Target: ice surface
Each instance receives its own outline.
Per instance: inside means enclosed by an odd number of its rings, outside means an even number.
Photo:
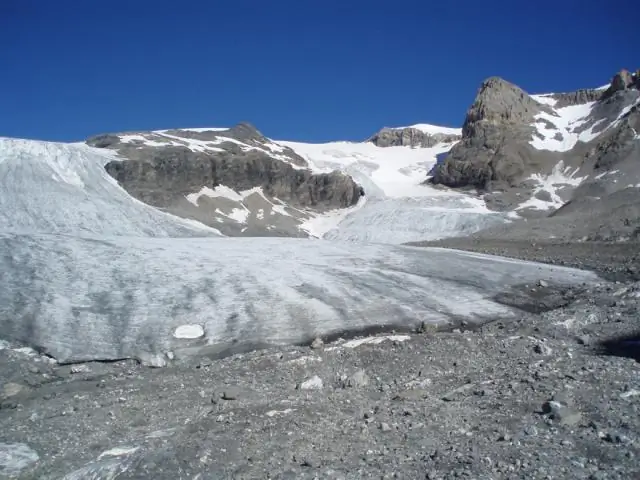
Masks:
[[[293,142],[278,142],[291,148],[307,160],[313,170],[323,172],[339,169],[350,175],[364,188],[366,200],[349,211],[330,212],[307,221],[301,228],[312,235],[332,239],[394,243],[442,238],[476,231],[487,226],[506,221],[506,216],[489,211],[480,197],[436,188],[424,183],[439,154],[446,153],[454,143],[442,143],[430,148],[390,147],[383,148],[370,143],[335,142],[323,144],[308,144]]]
[[[92,148],[82,144],[67,144],[0,138],[0,231],[18,231],[66,234],[88,234],[166,237],[202,236],[219,235],[216,230],[194,221],[167,214],[134,199],[105,171],[104,165],[117,157],[108,150]]]
[[[424,321],[438,324],[463,319],[474,322],[511,317],[515,310],[492,299],[511,285],[541,280],[570,283],[596,280],[594,273],[444,250],[346,243],[307,239],[249,238],[190,238],[78,237],[48,234],[18,234],[2,232],[0,238],[0,321],[0,329],[7,340],[27,342],[63,362],[95,359],[138,358],[150,364],[160,364],[168,351],[186,355],[208,346],[211,352],[222,353],[271,344],[288,344],[310,341],[315,337],[379,326],[413,327]],[[173,334],[180,325],[202,325],[206,336],[195,347],[192,340],[176,339]]]
[[[453,251],[309,239],[256,238],[224,238],[208,227],[160,212],[130,197],[105,171],[103,167],[115,154],[83,145],[0,139],[0,330],[3,341],[22,342],[63,362],[106,359],[135,358],[154,365],[196,354],[220,355],[269,345],[304,343],[317,337],[384,327],[411,328],[423,322],[439,324],[463,320],[479,322],[518,315],[517,311],[496,301],[495,296],[516,285],[541,280],[571,284],[598,280],[593,273]],[[322,147],[316,168],[326,168],[337,163],[369,180],[367,200],[343,220],[345,234],[333,237],[376,241],[408,239],[417,231],[473,228],[490,216],[477,198],[448,193],[417,184],[419,177],[432,166],[434,153],[445,148],[385,151],[362,144],[350,148]],[[221,187],[197,194],[244,198],[245,194]],[[402,178],[421,195],[402,197],[395,182]],[[365,235],[349,237],[360,227]]]
[[[180,339],[188,339],[199,338],[204,336],[204,328],[200,325],[181,325],[175,329],[173,336]]]

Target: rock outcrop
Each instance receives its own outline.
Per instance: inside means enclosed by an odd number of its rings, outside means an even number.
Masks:
[[[107,172],[132,196],[150,205],[182,217],[194,219],[218,229],[226,235],[307,236],[299,230],[300,223],[313,214],[353,206],[365,192],[350,176],[337,172],[317,174],[306,168],[307,162],[289,148],[271,142],[250,124],[242,123],[230,129],[182,129],[102,135],[90,138],[87,142],[91,147],[115,149],[121,159],[113,160],[105,166]],[[223,189],[221,193],[216,191],[219,187]]]
[[[535,238],[540,235],[569,240],[583,239],[614,240],[637,238],[640,224],[640,98],[638,76],[624,70],[614,76],[608,89],[586,89],[560,94],[530,95],[516,86],[498,78],[492,78],[484,82],[465,118],[462,139],[432,171],[429,182],[454,187],[471,187],[482,191],[488,206],[496,210],[515,210],[523,216],[552,217],[518,227],[517,238]],[[511,227],[499,227],[493,233],[502,238],[516,233]]]
[[[422,131],[419,128],[408,127],[404,128],[384,128],[375,134],[367,140],[377,146],[382,147],[403,146],[427,148],[432,147],[440,143],[451,143],[458,140],[462,137],[458,134],[442,133],[430,133]]]
[[[535,115],[546,108],[534,100],[525,92],[515,85],[497,77],[492,77],[485,81],[480,88],[476,98],[466,115],[462,133],[462,140],[454,146],[445,161],[436,166],[432,172],[432,183],[445,185],[451,187],[463,187],[470,186],[485,190],[489,190],[496,185],[513,185],[520,181],[530,169],[530,165],[536,163],[534,150],[527,143],[534,131],[532,125]]]

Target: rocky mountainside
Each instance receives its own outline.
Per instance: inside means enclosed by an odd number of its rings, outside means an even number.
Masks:
[[[430,148],[443,143],[447,144],[460,140],[461,136],[461,129],[442,127],[424,124],[418,124],[413,126],[392,128],[385,127],[367,140],[379,147],[404,146],[408,146],[414,148]]]
[[[491,78],[483,83],[473,104],[466,115],[461,140],[432,171],[428,183],[457,188],[473,188],[482,191],[489,208],[502,211],[513,210],[522,216],[551,216],[549,220],[534,222],[544,232],[543,236],[563,236],[574,239],[586,237],[606,240],[639,235],[640,221],[640,83],[639,72],[633,73],[624,70],[614,76],[610,85],[601,88],[560,94],[530,95],[515,85],[497,77]],[[531,234],[532,228],[522,230],[522,237]],[[601,228],[598,222],[612,223]],[[503,227],[498,235],[504,235],[506,231]],[[577,228],[565,228],[568,223]]]
[[[364,191],[352,178],[339,172],[315,173],[308,169],[305,160],[290,149],[271,142],[251,125],[244,123],[229,129],[185,129],[101,135],[88,139],[87,144],[94,147],[114,150],[120,156],[105,165],[106,170],[132,196],[150,205],[179,216],[192,219],[216,228],[226,235],[307,236],[299,225],[315,213],[349,207],[356,204]]]

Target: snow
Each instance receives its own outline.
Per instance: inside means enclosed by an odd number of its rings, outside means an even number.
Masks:
[[[175,338],[182,339],[193,339],[203,337],[205,332],[201,325],[193,324],[187,324],[185,325],[181,325],[176,328],[173,335]]]
[[[532,193],[532,197],[520,205],[516,210],[521,210],[530,208],[533,209],[544,210],[561,207],[565,202],[558,194],[558,189],[568,186],[577,186],[588,177],[576,177],[577,168],[572,170],[571,167],[565,167],[563,161],[559,161],[554,167],[551,174],[547,176],[543,176],[539,174],[533,174],[529,179],[535,181],[537,185]],[[544,201],[534,197],[536,193],[543,192],[548,192],[551,198],[551,202]]]
[[[342,348],[356,348],[366,344],[377,345],[387,341],[403,342],[411,339],[411,337],[407,335],[388,335],[384,336],[374,336],[355,339],[345,342],[336,346],[326,347],[324,351],[329,351],[336,350]]]
[[[105,164],[119,157],[110,150],[93,148],[82,144],[68,144],[4,138],[0,138],[0,231],[42,232],[64,234],[89,234],[164,237],[204,236],[221,235],[218,231],[192,220],[188,220],[162,212],[131,197],[104,169]]]
[[[472,256],[459,251],[293,238],[170,238],[16,233],[0,230],[0,308],[0,330],[6,340],[27,343],[47,351],[60,362],[130,357],[157,365],[157,352],[182,353],[173,332],[182,325],[200,325],[206,333],[205,343],[220,352],[259,344],[274,345],[299,344],[349,331],[363,331],[383,324],[391,328],[413,328],[423,322],[439,325],[465,320],[471,323],[517,317],[519,311],[494,299],[512,285],[543,280],[559,284],[600,281],[594,273],[560,267],[485,256]],[[26,304],[15,304],[15,290],[19,289]],[[195,346],[187,353],[198,354]]]
[[[17,478],[21,471],[29,467],[40,459],[39,454],[26,444],[22,443],[8,443],[0,442],[0,474],[6,478]]]
[[[117,457],[121,456],[130,455],[134,453],[139,450],[139,447],[115,447],[100,454],[98,458],[99,459],[106,457]]]
[[[366,197],[361,197],[357,204],[353,207],[342,209],[338,209],[313,216],[302,222],[299,229],[307,233],[312,237],[317,238],[321,238],[328,232],[336,228],[348,215],[357,211],[363,207],[367,201]]]
[[[531,99],[532,98],[539,103],[554,107],[557,102],[557,100],[551,97],[554,94],[541,94],[537,95],[530,95]]]
[[[576,131],[588,121],[588,118],[596,102],[590,102],[584,104],[571,106],[555,109],[553,115],[546,112],[541,112],[535,115],[536,122],[534,124],[537,131],[543,138],[534,135],[530,143],[534,148],[540,150],[546,150],[560,152],[565,152],[570,150],[580,141],[587,142],[599,135],[593,133],[593,127],[582,132]],[[553,124],[555,128],[548,128],[547,122]],[[553,138],[559,133],[563,137],[560,139]]]
[[[456,128],[439,126],[428,124],[416,124],[412,125],[403,127],[386,127],[395,130],[399,130],[406,129],[410,128],[415,129],[427,134],[434,135],[438,134],[451,135],[455,135],[462,136],[462,128]]]
[[[157,367],[166,364],[165,352],[175,352],[176,357],[201,353],[220,355],[257,345],[289,345],[309,342],[314,338],[368,330],[375,327],[412,328],[423,322],[439,325],[465,320],[472,323],[517,317],[521,312],[494,299],[512,285],[543,280],[564,284],[600,281],[595,274],[566,268],[444,250],[366,243],[286,238],[222,238],[214,229],[158,211],[130,197],[104,169],[104,164],[118,156],[113,152],[84,145],[0,139],[0,296],[0,329],[3,339],[46,351],[61,362],[134,358]],[[306,226],[320,234],[329,226],[335,226],[326,236],[352,235],[355,227],[367,239],[399,241],[430,229],[461,229],[460,223],[476,225],[500,218],[488,213],[479,198],[418,185],[435,160],[435,152],[445,151],[449,146],[420,149],[399,148],[381,149],[370,144],[341,143],[328,145],[297,145],[318,170],[329,170],[336,165],[360,178],[369,194],[336,225],[336,212],[330,212],[321,220],[332,224]],[[265,195],[260,188],[239,192],[224,186],[199,190],[191,200],[196,204],[203,194],[244,201],[251,194]],[[241,205],[227,214],[237,218],[247,210]],[[185,346],[184,337],[203,339]],[[388,219],[387,225],[374,222],[376,216]]]
[[[329,172],[337,169],[349,174],[364,188],[365,196],[355,207],[317,215],[304,222],[300,228],[314,237],[338,240],[396,243],[442,238],[476,231],[483,227],[507,221],[507,215],[489,211],[480,197],[437,188],[423,184],[435,163],[438,155],[448,152],[454,143],[442,143],[430,148],[390,147],[383,148],[370,143],[336,142],[313,144],[279,141],[283,145],[291,148],[308,162],[311,169],[316,172]]]
[[[205,196],[211,198],[225,198],[233,201],[240,202],[247,196],[239,193],[228,187],[223,185],[220,185],[213,189],[204,186],[199,192],[187,195],[186,199],[194,205],[198,207],[198,201],[200,197]]]

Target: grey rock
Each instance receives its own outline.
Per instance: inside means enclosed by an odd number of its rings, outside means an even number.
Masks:
[[[369,385],[370,381],[369,377],[363,369],[358,369],[357,371],[345,378],[342,382],[343,388],[362,388]]]
[[[492,77],[483,83],[474,102],[467,113],[463,127],[463,139],[453,147],[446,159],[432,170],[431,183],[455,187],[464,187],[469,186],[489,190],[493,185],[505,184],[512,185],[522,180],[531,169],[530,165],[538,153],[527,143],[534,131],[530,125],[534,120],[534,115],[544,108],[518,87],[498,77]]]
[[[246,191],[259,186],[272,203],[280,201],[293,208],[320,212],[354,205],[365,192],[350,176],[337,172],[315,174],[304,168],[306,161],[289,148],[278,146],[276,151],[271,149],[272,143],[250,124],[243,123],[223,132],[209,131],[170,130],[162,134],[151,132],[138,132],[137,135],[152,142],[121,142],[119,135],[102,135],[88,139],[87,145],[115,150],[123,160],[114,160],[105,166],[106,171],[130,194],[143,202],[178,216],[190,218],[219,229],[226,235],[303,236],[294,217],[286,216],[276,225],[251,217],[249,225],[240,224],[216,213],[237,207],[227,199],[202,198],[196,207],[185,196],[199,192],[205,187],[213,189],[220,185],[239,191]],[[214,142],[211,149],[191,150],[188,141],[194,139],[202,142],[226,139],[231,141]],[[246,199],[247,203],[265,202],[262,198]],[[271,203],[254,207],[255,209],[271,207]],[[245,146],[240,146],[230,140],[242,142]]]
[[[316,375],[302,382],[297,385],[297,389],[302,390],[321,390],[324,386],[323,380],[318,376]]]
[[[582,414],[578,411],[556,401],[549,401],[544,404],[543,411],[548,414],[550,418],[562,425],[569,426],[574,426],[579,424],[582,420]]]
[[[222,400],[235,400],[239,399],[241,392],[239,391],[241,390],[236,387],[230,386],[229,387],[225,387],[221,396]]]
[[[14,396],[18,395],[26,390],[26,386],[13,382],[9,382],[4,384],[0,390],[0,401],[5,400]]]
[[[391,426],[387,423],[383,422],[379,424],[379,429],[384,432],[388,432],[391,431]]]
[[[419,147],[432,147],[440,143],[452,143],[458,141],[461,137],[460,135],[446,134],[441,133],[433,134],[426,133],[416,128],[406,127],[408,128],[384,128],[372,136],[367,141],[372,143],[380,147],[403,146],[409,146],[414,148]]]
[[[315,350],[317,350],[323,348],[324,344],[323,340],[317,336],[311,344],[311,348]]]

